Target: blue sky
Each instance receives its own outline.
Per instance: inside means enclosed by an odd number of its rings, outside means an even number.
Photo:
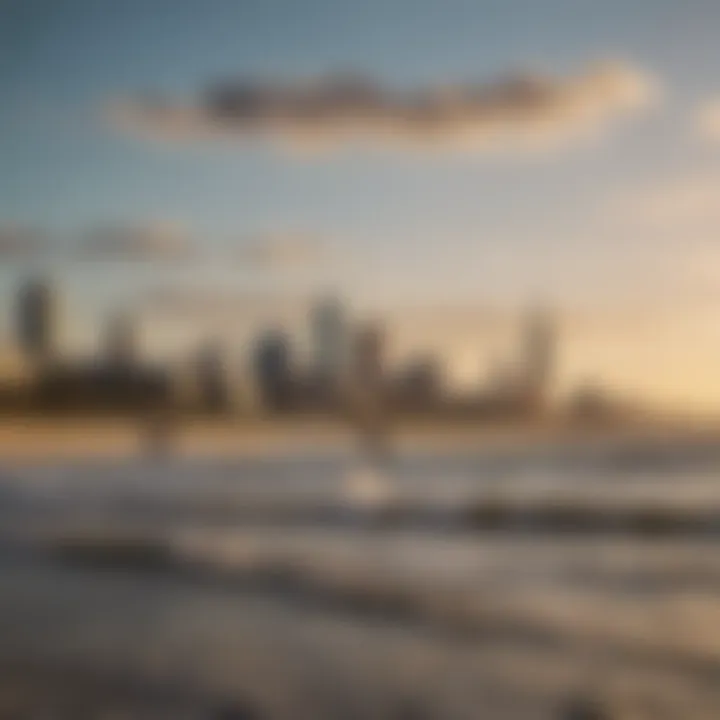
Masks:
[[[712,0],[507,1],[457,0],[266,0],[262,2],[206,0],[0,0],[0,228],[29,228],[46,236],[56,254],[101,227],[144,227],[161,223],[181,228],[203,256],[190,264],[97,263],[46,259],[91,326],[108,306],[132,301],[143,290],[168,285],[245,290],[268,289],[287,294],[318,286],[343,288],[359,306],[378,306],[389,312],[416,305],[514,308],[541,296],[571,316],[567,377],[600,374],[631,385],[639,380],[648,342],[666,368],[646,383],[648,391],[673,385],[672,398],[700,393],[674,379],[694,362],[703,378],[720,358],[720,342],[705,326],[666,319],[665,305],[699,317],[715,308],[714,277],[705,277],[717,254],[705,240],[720,223],[707,209],[684,211],[660,232],[636,210],[660,202],[691,182],[720,190],[719,149],[695,136],[692,122],[697,109],[720,94],[718,37],[720,5]],[[513,72],[540,69],[555,78],[580,76],[592,62],[616,59],[652,78],[662,90],[657,103],[610,126],[595,139],[540,153],[470,153],[374,147],[298,156],[266,143],[233,143],[210,138],[175,143],[143,138],[110,122],[108,108],[116,101],[150,91],[188,103],[214,80],[236,76],[293,80],[352,70],[396,90],[450,83],[490,83]],[[297,237],[318,237],[330,259],[299,271],[223,261],[224,254],[265,237]],[[425,328],[407,334],[407,345],[441,343],[454,355],[470,356],[476,350],[470,326],[447,339],[430,320]],[[611,330],[617,308],[628,308],[646,333],[648,307],[659,330],[640,347],[631,343],[633,332]],[[0,296],[8,299],[25,265],[0,257]],[[695,351],[678,357],[677,336],[689,333],[686,341]],[[695,299],[699,267],[705,291]]]

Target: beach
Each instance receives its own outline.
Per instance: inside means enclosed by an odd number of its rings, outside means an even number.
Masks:
[[[16,455],[0,465],[0,692],[21,719],[50,708],[67,718],[88,717],[253,717],[274,719],[395,718],[567,720],[573,702],[602,703],[611,718],[706,720],[720,713],[716,676],[720,669],[720,567],[716,548],[720,534],[720,445],[710,433],[654,433],[577,436],[496,434],[448,440],[414,434],[399,443],[391,464],[381,470],[363,465],[349,437],[338,438],[317,427],[243,436],[250,449],[230,444],[235,434],[206,427],[192,442],[217,442],[211,449],[158,458],[108,453],[76,457]],[[53,437],[72,437],[79,451],[94,431],[77,425]],[[108,443],[121,429],[111,425],[94,430]]]

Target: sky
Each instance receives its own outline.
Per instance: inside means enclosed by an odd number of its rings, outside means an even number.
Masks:
[[[342,293],[358,312],[388,317],[397,354],[426,349],[440,351],[456,378],[474,379],[512,352],[512,329],[524,307],[541,302],[559,318],[561,384],[595,381],[665,402],[720,408],[720,155],[719,4],[713,0],[496,0],[122,0],[0,0],[0,299],[5,307],[0,325],[8,336],[13,293],[28,271],[47,271],[64,291],[73,343],[89,343],[111,308],[130,308],[142,317],[154,345],[178,353],[209,331],[232,336],[239,344],[259,322],[303,323],[302,303],[317,289]],[[217,104],[218,88],[230,89],[230,106]]]

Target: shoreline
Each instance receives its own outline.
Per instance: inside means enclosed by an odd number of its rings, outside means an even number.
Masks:
[[[401,452],[461,452],[544,448],[567,444],[580,446],[619,442],[658,443],[677,442],[720,443],[720,424],[694,421],[644,420],[612,425],[578,425],[555,421],[528,423],[485,424],[426,422],[406,422],[391,431],[391,443]],[[315,451],[324,452],[351,452],[357,448],[357,435],[351,428],[332,421],[299,418],[288,420],[243,420],[221,421],[193,419],[180,424],[171,437],[170,455],[181,458],[227,458]],[[114,418],[15,418],[0,418],[0,462],[17,462],[50,463],[64,460],[125,459],[148,456],[147,440],[142,424],[131,420]]]

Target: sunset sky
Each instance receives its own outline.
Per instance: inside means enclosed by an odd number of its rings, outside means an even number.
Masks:
[[[157,351],[179,352],[210,330],[241,340],[257,322],[278,319],[297,327],[304,314],[302,302],[315,290],[337,289],[362,313],[383,313],[392,323],[396,351],[436,349],[447,358],[452,377],[469,380],[508,350],[513,324],[523,307],[539,302],[555,309],[561,332],[561,385],[592,377],[651,399],[720,409],[720,7],[716,0],[362,0],[0,0],[0,300],[9,308],[17,283],[29,269],[49,270],[67,297],[70,336],[80,345],[95,333],[110,307],[130,307],[142,317]],[[236,99],[228,106],[218,102],[219,86]],[[2,312],[0,327],[7,337],[9,312]]]

